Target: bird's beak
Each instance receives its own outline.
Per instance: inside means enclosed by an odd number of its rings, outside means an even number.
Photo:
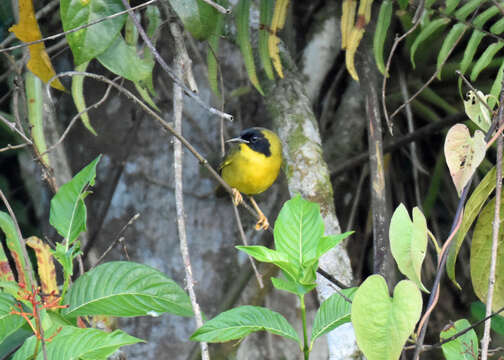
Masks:
[[[233,138],[226,140],[226,143],[248,143],[250,142],[239,137],[235,138]]]

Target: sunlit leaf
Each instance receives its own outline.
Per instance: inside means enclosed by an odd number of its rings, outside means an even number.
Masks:
[[[413,331],[422,311],[422,299],[420,291],[414,283],[408,280],[401,281],[395,286],[393,297],[389,297],[389,290],[383,277],[379,275],[371,275],[359,287],[354,297],[351,310],[351,318],[355,331],[357,344],[368,360],[398,360],[408,338]]]
[[[268,47],[271,58],[275,69],[280,78],[283,78],[283,72],[280,58],[278,45],[280,41],[276,33],[281,30],[284,26],[287,13],[287,8],[290,0],[275,0],[275,6],[271,23],[271,33],[269,37],[268,43]]]
[[[471,81],[475,82],[480,73],[482,71],[488,66],[498,51],[504,47],[504,43],[498,42],[494,42],[486,48],[482,55],[479,58],[472,69],[470,77]]]
[[[485,35],[485,33],[479,30],[474,30],[465,48],[463,58],[460,64],[460,72],[464,75],[471,64],[478,48],[481,42]],[[460,83],[462,80],[460,78]]]
[[[468,128],[463,124],[456,124],[447,132],[444,148],[445,157],[449,168],[452,179],[459,195],[476,170],[479,165],[485,157],[486,147],[486,143],[484,139],[484,134],[479,130],[475,131],[474,137],[471,137]]]
[[[415,207],[413,210],[413,222],[411,219],[405,206],[401,204],[395,210],[390,223],[389,235],[391,250],[393,256],[399,268],[400,272],[406,276],[416,284],[423,291],[428,292],[421,280],[421,268],[426,253],[428,237],[428,232],[426,220],[419,208]]]
[[[26,42],[30,42],[42,39],[42,35],[36,19],[32,0],[19,0],[19,23],[9,28],[9,31],[13,32],[19,40]],[[46,83],[56,74],[46,51],[44,43],[43,42],[35,44],[29,45],[30,59],[27,65],[28,69],[45,83]],[[51,86],[59,90],[64,91],[65,89],[58,78],[51,82]]]
[[[43,123],[44,117],[42,83],[40,79],[30,72],[26,72],[25,77],[25,82],[28,113],[28,118],[31,128],[31,135],[38,154],[45,154],[41,156],[42,161],[46,166],[50,166],[49,157],[47,153],[45,153],[47,149],[45,138],[45,133]]]
[[[481,212],[476,223],[471,244],[470,261],[471,279],[474,291],[478,297],[482,302],[486,302],[490,270],[491,255],[494,213],[495,207],[495,197],[487,203]],[[492,309],[494,311],[504,306],[504,231],[499,231],[496,268],[495,273],[495,279]],[[500,217],[502,219],[504,215],[504,196],[501,200]]]
[[[451,28],[449,32],[444,39],[442,46],[438,54],[437,61],[437,65],[436,69],[438,72],[438,79],[441,79],[441,70],[442,66],[447,59],[449,54],[459,39],[462,33],[466,30],[468,26],[461,23],[457,23]]]
[[[357,6],[357,0],[344,0],[342,3],[341,31],[342,37],[342,49],[346,49],[350,35],[354,25]]]
[[[478,360],[478,339],[475,331],[472,328],[471,330],[451,341],[442,345],[442,350],[446,360]],[[453,323],[448,325],[441,331],[440,336],[441,341],[451,337],[460,332],[470,327],[472,325],[465,319],[461,319]]]
[[[467,17],[473,13],[482,3],[486,1],[487,0],[470,0],[457,10],[454,15],[457,19],[461,21],[461,22],[466,21]]]
[[[490,107],[488,99],[492,96],[490,95],[486,95],[482,92],[478,90],[475,94],[473,90],[470,90],[467,95],[467,99],[463,101],[466,114],[469,118],[485,132],[489,132],[488,131],[491,125],[491,121],[492,115],[488,108]],[[482,99],[485,103],[479,100]]]

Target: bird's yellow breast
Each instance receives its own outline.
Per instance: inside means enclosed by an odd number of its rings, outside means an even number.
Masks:
[[[264,154],[253,150],[246,144],[239,144],[239,148],[229,155],[222,167],[222,177],[230,186],[245,194],[250,195],[260,194],[271,186],[278,176],[282,161],[282,153],[281,144],[275,134],[265,133],[266,136],[270,142],[270,147],[271,155],[267,156]]]

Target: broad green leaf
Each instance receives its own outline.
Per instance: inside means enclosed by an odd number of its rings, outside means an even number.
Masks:
[[[311,338],[310,349],[312,346],[316,339],[343,324],[351,321],[351,303],[350,303],[338,293],[334,293],[320,305],[320,307],[317,311],[313,325]],[[340,289],[342,294],[351,300],[353,300],[355,294],[358,288]]]
[[[211,342],[224,342],[242,338],[253,332],[261,331],[265,331],[291,339],[299,344],[300,342],[297,334],[293,328],[283,316],[278,313],[265,308],[253,306],[241,306],[222,313],[208,321],[193,334],[190,339],[194,341]]]
[[[393,297],[389,297],[389,291],[384,278],[379,275],[372,275],[361,284],[354,297],[351,312],[351,319],[353,324],[358,345],[368,360],[398,360],[408,338],[412,333],[422,311],[422,299],[421,294],[416,285],[408,280],[401,281],[395,286]]]
[[[190,32],[192,36],[198,40],[204,40],[214,33],[217,16],[217,10],[203,1],[201,0],[169,0],[170,5],[181,20],[186,30]]]
[[[87,214],[84,199],[88,192],[85,190],[90,186],[94,185],[96,173],[96,167],[102,155],[100,155],[84,168],[67,183],[61,187],[51,201],[50,216],[50,223],[67,242],[72,243],[78,237],[81,232],[86,231],[86,222]]]
[[[25,321],[21,316],[17,315],[10,314],[11,310],[13,310],[16,302],[15,298],[8,294],[0,291],[0,344],[9,336],[19,329],[25,322]]]
[[[260,26],[258,40],[258,47],[259,57],[265,73],[270,80],[274,80],[274,74],[270,56],[268,43],[269,39],[271,22],[273,17],[274,3],[272,0],[260,0]]]
[[[492,95],[486,95],[482,92],[478,90],[475,94],[473,90],[470,90],[467,95],[467,100],[464,100],[464,105],[465,111],[467,116],[486,133],[489,129],[491,125],[492,118],[492,114],[484,103],[480,101],[480,97],[489,107],[489,99]]]
[[[494,34],[499,35],[503,32],[504,32],[504,17],[493,24],[490,28],[490,32]]]
[[[399,268],[400,272],[406,276],[411,280],[423,291],[428,292],[421,281],[421,268],[426,253],[428,238],[428,232],[426,220],[423,214],[417,206],[413,210],[413,222],[411,219],[405,206],[402,204],[396,208],[390,222],[389,235],[391,250],[393,256]]]
[[[309,285],[303,285],[293,280],[289,279],[275,278],[271,278],[272,283],[275,288],[281,290],[289,292],[299,296],[305,295],[307,293],[311,291],[316,287],[316,283]]]
[[[261,262],[273,263],[281,269],[282,269],[286,276],[297,280],[299,271],[294,264],[290,264],[288,257],[284,253],[264,247],[264,246],[253,245],[251,246],[236,246],[236,248],[244,252],[253,257],[257,260]]]
[[[393,8],[393,2],[389,0],[385,0],[381,4],[376,27],[375,33],[373,39],[373,49],[375,61],[380,72],[384,75],[388,76],[388,74],[385,74],[384,51],[384,46],[392,16]]]
[[[486,143],[484,139],[484,134],[480,130],[476,130],[472,138],[466,125],[460,123],[451,127],[446,136],[444,147],[445,158],[453,181],[459,196],[460,196],[463,189],[485,157],[486,149]]]
[[[78,112],[83,111],[86,107],[83,89],[83,85],[85,76],[77,75],[72,77],[72,84],[71,89],[73,100]],[[80,115],[83,124],[93,135],[97,136],[97,134],[90,122],[89,116],[88,112],[85,112]],[[81,64],[75,67],[75,71],[81,72],[85,72],[89,63],[89,61]]]
[[[91,60],[104,51],[110,46],[117,36],[122,28],[128,15],[124,14],[115,18],[107,20],[66,35],[67,40],[74,56],[75,65],[79,65]],[[61,0],[60,5],[60,15],[64,30],[67,31],[89,23],[124,10],[124,7],[121,0],[89,0],[85,1],[77,0]]]
[[[154,63],[150,59],[145,61],[138,56],[135,46],[128,45],[125,41],[123,37],[119,34],[111,45],[103,52],[97,58],[102,65],[112,72],[134,82],[144,80],[148,78],[152,72]]]
[[[497,72],[497,76],[496,76],[491,88],[490,95],[493,95],[492,96],[489,101],[489,104],[492,109],[498,102],[499,101],[495,100],[499,98],[502,86],[502,82],[504,74],[504,61],[503,61]]]
[[[105,315],[126,317],[151,315],[156,316],[161,313],[168,312],[176,315],[189,317],[193,315],[191,303],[188,296],[179,285],[159,271],[148,266],[131,262],[125,262],[118,261],[103,264],[84,274],[75,281],[65,298],[65,303],[70,306],[62,312],[67,318],[85,315]]]
[[[106,359],[122,346],[134,344],[145,341],[129,335],[120,330],[116,330],[110,333],[91,328],[81,328],[70,326],[64,326],[58,334],[51,341],[46,343],[47,354],[47,358],[53,360],[84,359],[91,360]],[[35,350],[36,340],[32,335],[16,353],[12,360],[25,360],[30,359]],[[42,352],[39,345],[39,351],[36,360],[44,359]]]
[[[4,212],[0,211],[0,228],[5,235],[6,243],[15,264],[17,272],[17,279],[19,283],[24,283],[29,288],[31,288],[31,282],[27,272],[27,266],[31,268],[31,264],[25,262],[25,260],[21,246],[14,223],[9,214]]]
[[[482,3],[486,1],[487,0],[470,0],[457,10],[454,15],[455,17],[456,18],[462,22],[466,21],[467,17],[473,13]]]
[[[414,57],[417,50],[419,46],[429,39],[435,32],[439,31],[445,27],[450,23],[450,19],[443,18],[437,19],[431,22],[424,28],[421,31],[413,43],[410,50],[410,58],[413,66],[415,69],[415,64]]]
[[[25,82],[29,123],[31,128],[31,134],[37,153],[42,154],[47,151],[47,147],[44,133],[43,118],[44,111],[43,104],[44,103],[42,89],[42,80],[30,72],[26,72],[25,77]],[[42,161],[46,166],[50,166],[49,157],[47,153],[41,156]]]
[[[486,302],[490,268],[492,241],[492,225],[494,217],[495,202],[494,198],[486,204],[477,220],[473,235],[471,246],[470,261],[471,279],[474,291],[478,297],[482,302]],[[497,261],[495,275],[495,281],[492,308],[495,311],[504,306],[504,231],[500,230],[498,240]],[[504,203],[501,199],[500,217],[502,220],[504,213]]]
[[[443,43],[438,55],[437,60],[437,65],[436,69],[438,72],[438,79],[441,79],[441,70],[442,66],[446,60],[462,33],[466,30],[468,26],[462,23],[456,23],[451,29],[444,39]]]
[[[456,9],[461,0],[448,0],[444,3],[446,4],[445,10],[443,12],[444,14],[449,15]]]
[[[486,317],[486,309],[485,304],[479,301],[471,303],[470,307],[471,315],[479,321]],[[491,329],[500,335],[504,335],[504,317],[501,313],[493,316],[490,321],[491,321]]]
[[[461,289],[460,285],[456,282],[455,275],[455,265],[458,253],[467,233],[478,215],[481,209],[494,190],[496,185],[496,167],[494,166],[485,176],[474,190],[466,203],[464,210],[462,222],[456,236],[455,243],[450,247],[446,265],[447,275],[458,288]]]
[[[470,77],[471,81],[476,81],[478,76],[489,64],[496,54],[504,45],[504,43],[499,42],[495,42],[488,46],[483,53],[479,58],[472,69]]]
[[[299,194],[285,203],[280,212],[275,223],[274,236],[275,246],[276,250],[287,255],[291,262],[293,262],[298,266],[304,265],[305,261],[309,261],[316,258],[319,239],[323,236],[324,230],[324,224],[320,214],[319,205],[305,200]]]
[[[466,333],[451,341],[442,345],[442,350],[446,360],[478,360],[478,339],[475,331],[472,329]],[[448,325],[441,331],[440,336],[441,341],[454,335],[471,326],[468,320],[464,319],[460,319],[455,322]]]
[[[256,72],[250,39],[249,30],[250,1],[251,0],[240,0],[237,6],[236,13],[237,39],[243,59],[250,81],[262,96],[264,93],[260,85]]]
[[[335,247],[337,245],[343,240],[354,233],[354,231],[350,231],[341,234],[325,236],[322,236],[319,241],[317,249],[317,253],[316,257],[319,258],[328,251]]]

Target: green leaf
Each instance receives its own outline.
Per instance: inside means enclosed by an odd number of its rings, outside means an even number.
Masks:
[[[242,338],[253,332],[262,331],[266,331],[276,335],[280,335],[299,343],[300,341],[296,332],[284,317],[278,313],[265,308],[253,306],[241,306],[222,313],[208,321],[193,334],[190,339],[194,341],[207,342],[213,343],[218,342],[224,342]]]
[[[502,86],[502,82],[504,74],[504,61],[503,61],[497,72],[497,76],[496,76],[491,88],[490,95],[493,95],[492,96],[489,101],[490,108],[494,108],[497,103],[497,99],[499,98]]]
[[[217,15],[217,12],[214,8],[203,1],[199,0],[169,0],[170,5],[181,20],[184,25],[184,28],[190,32],[192,36],[198,40],[204,40],[214,33]]]
[[[492,225],[494,217],[495,202],[494,198],[487,203],[481,212],[476,223],[471,244],[470,261],[471,279],[474,291],[478,297],[482,302],[486,302],[490,268],[492,241]],[[504,231],[499,231],[496,269],[495,274],[495,281],[492,308],[493,312],[504,306]],[[501,199],[500,218],[503,216],[504,203]]]
[[[476,17],[472,22],[473,26],[479,29],[483,29],[486,23],[493,17],[500,13],[500,11],[498,7],[494,5],[487,9],[477,16]]]
[[[495,42],[488,46],[483,53],[479,58],[475,64],[471,72],[470,79],[474,82],[477,78],[481,71],[483,71],[489,64],[496,54],[504,45],[504,43],[499,42]]]
[[[406,10],[408,6],[409,2],[408,0],[398,0],[399,6],[401,10]],[[447,0],[449,1],[451,0]],[[457,0],[459,1],[461,0]]]
[[[485,157],[486,151],[486,143],[484,139],[484,134],[480,130],[476,130],[473,137],[471,137],[468,128],[463,124],[459,123],[451,127],[447,134],[445,139],[444,150],[446,161],[454,184],[460,197],[463,189]]]
[[[449,342],[442,345],[442,350],[446,360],[478,360],[478,338],[473,328],[466,333]],[[471,326],[468,320],[464,319],[460,319],[453,323],[446,326],[440,333],[440,341],[446,339]]]
[[[474,301],[476,302],[471,303],[470,307],[471,315],[479,321],[486,317],[486,309],[485,304],[479,301]],[[500,315],[494,315],[491,319],[491,329],[500,335],[504,335],[504,316]]]
[[[7,246],[10,252],[15,264],[17,272],[17,279],[19,283],[23,283],[29,288],[31,288],[31,283],[30,279],[26,270],[29,266],[31,269],[31,263],[27,264],[23,255],[22,246],[15,227],[14,223],[9,214],[4,212],[0,211],[0,229],[4,232]]]
[[[358,345],[368,360],[398,360],[408,338],[412,333],[421,313],[422,307],[422,299],[421,294],[416,285],[408,280],[401,281],[395,286],[393,298],[389,297],[389,291],[384,278],[379,275],[372,275],[361,284],[354,297],[351,312],[351,317]]]
[[[492,114],[485,105],[489,105],[489,101],[490,95],[486,95],[482,92],[477,90],[477,94],[472,90],[470,90],[467,95],[467,100],[464,100],[464,106],[466,114],[469,118],[485,132],[489,132],[488,131],[491,125],[491,120]],[[480,101],[480,97],[484,102]]]
[[[485,35],[482,31],[478,30],[474,30],[468,42],[464,51],[464,55],[462,60],[460,64],[460,73],[465,74],[472,62],[475,54],[481,42]],[[462,81],[462,79],[459,80]]]
[[[343,240],[354,233],[354,231],[350,231],[341,234],[325,236],[322,236],[319,241],[317,249],[317,256],[316,254],[317,259],[319,258],[328,251],[335,247],[336,246]]]
[[[250,1],[251,0],[240,0],[237,6],[236,13],[237,39],[244,62],[250,81],[260,94],[264,96],[264,93],[260,85],[256,72],[250,39],[249,30]]]
[[[86,107],[86,105],[83,90],[83,84],[85,76],[76,75],[72,77],[72,84],[71,89],[73,100],[78,112],[83,111]],[[97,136],[97,134],[90,122],[88,111],[80,115],[83,124],[93,135]],[[85,72],[89,63],[89,61],[76,66],[75,71],[81,72]]]
[[[424,28],[421,31],[413,43],[410,50],[410,58],[413,66],[415,69],[415,64],[414,57],[417,50],[419,46],[429,39],[435,32],[439,31],[445,27],[449,24],[451,20],[444,18],[440,18],[442,19],[437,19],[431,22]]]
[[[490,28],[490,32],[494,34],[499,35],[503,32],[504,32],[504,17],[493,24]]]
[[[311,291],[316,287],[316,282],[309,285],[303,285],[293,280],[289,279],[275,278],[271,278],[272,283],[275,288],[281,290],[289,292],[299,296],[305,295],[307,293]]]
[[[64,303],[70,306],[62,312],[67,318],[85,315],[104,315],[128,317],[149,315],[156,316],[161,313],[168,312],[176,315],[189,317],[193,315],[192,308],[189,298],[182,288],[158,270],[145,265],[129,262],[122,262],[118,261],[103,264],[93,269],[77,279],[70,289]]]
[[[54,336],[52,341],[46,343],[47,354],[47,358],[53,360],[84,359],[91,360],[106,359],[122,346],[134,344],[145,341],[129,335],[120,330],[109,333],[97,329],[89,328],[79,328],[71,326],[64,326],[58,334]],[[33,335],[16,353],[13,360],[29,360],[35,351],[36,339]],[[39,345],[39,351],[36,360],[44,359],[42,352]]]
[[[462,22],[466,21],[467,17],[473,13],[485,0],[470,0],[457,10],[454,15],[455,17],[456,18]]]
[[[451,29],[444,39],[442,46],[437,58],[437,65],[436,69],[438,72],[438,79],[441,79],[441,70],[442,66],[446,60],[453,47],[463,32],[467,29],[467,25],[460,23],[456,23]]]
[[[444,11],[442,12],[446,15],[449,15],[456,9],[459,4],[461,0],[446,0],[446,6]]]
[[[385,74],[384,51],[384,47],[385,43],[392,16],[393,8],[393,2],[389,0],[385,0],[381,4],[376,27],[375,32],[373,39],[373,50],[375,61],[380,72],[384,75],[388,76],[388,74]]]
[[[101,53],[97,58],[102,65],[112,72],[134,82],[145,80],[151,75],[154,63],[151,59],[143,60],[138,55],[135,46],[128,45],[125,41],[123,37],[119,34],[105,52]]]
[[[15,298],[8,294],[0,292],[0,344],[2,344],[7,338],[9,336],[18,330],[26,322],[21,316],[17,315],[9,314],[14,308],[13,306],[16,302]]]
[[[219,98],[221,98],[221,94],[219,89],[218,76],[218,58],[220,37],[222,34],[224,22],[224,15],[220,13],[217,16],[217,21],[215,30],[215,34],[212,34],[208,39],[207,61],[208,73],[209,84],[211,89],[215,95]]]
[[[259,30],[258,45],[259,58],[264,69],[265,73],[270,80],[274,80],[275,79],[269,51],[268,43],[270,32],[268,31],[270,27],[273,16],[274,8],[274,1],[270,0],[260,0],[260,24],[261,26]]]
[[[100,155],[84,168],[67,183],[61,187],[51,201],[50,216],[50,223],[67,242],[67,244],[71,243],[78,237],[81,232],[86,231],[86,222],[87,214],[84,199],[87,194],[86,188],[94,185],[96,173],[96,167],[102,155]]]
[[[288,257],[283,253],[265,247],[263,246],[253,245],[251,246],[236,246],[236,248],[244,252],[253,257],[257,260],[261,262],[273,263],[274,264],[284,271],[284,272],[289,278],[296,279],[298,278],[298,270],[294,265],[290,263]]]
[[[296,264],[298,267],[317,257],[318,244],[324,232],[324,225],[323,220],[320,214],[319,205],[305,200],[299,194],[285,203],[280,212],[275,223],[274,232],[274,238],[276,250],[287,255],[290,261]]]
[[[119,16],[65,35],[74,56],[75,65],[79,65],[91,60],[106,50],[111,44],[119,33],[125,22],[128,14]],[[70,30],[124,10],[124,7],[121,0],[90,0],[86,1],[78,0],[61,0],[60,5],[60,15],[64,31]]]
[[[413,222],[411,219],[405,206],[402,204],[396,208],[390,222],[389,235],[391,250],[393,256],[398,265],[400,271],[417,285],[423,291],[428,292],[421,281],[421,268],[426,253],[428,238],[428,232],[426,220],[420,209],[416,206],[413,210]]]
[[[31,134],[36,150],[40,155],[47,151],[47,147],[44,133],[43,118],[44,111],[43,106],[44,101],[43,98],[42,81],[30,71],[25,72],[25,82],[27,102],[28,118],[31,129]],[[49,155],[46,153],[41,158],[43,162],[46,166],[50,166]]]
[[[312,346],[316,339],[343,324],[351,321],[351,303],[350,303],[338,293],[332,295],[322,303],[317,311],[313,325],[311,338],[310,349]],[[352,300],[358,288],[349,288],[340,290],[343,295]]]
[[[462,222],[456,236],[455,243],[450,247],[446,265],[447,275],[458,288],[461,289],[460,285],[456,282],[455,275],[455,266],[458,253],[467,233],[478,215],[481,209],[494,190],[496,185],[496,167],[494,166],[485,176],[474,190],[466,203],[464,210]]]

